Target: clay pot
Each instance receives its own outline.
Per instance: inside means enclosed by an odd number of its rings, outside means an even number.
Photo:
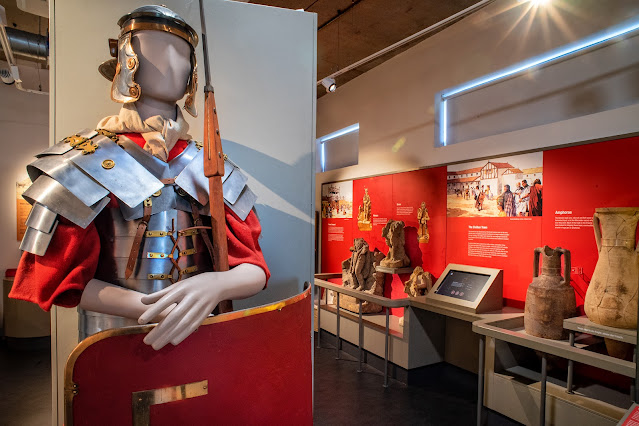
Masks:
[[[629,329],[637,328],[637,293],[639,281],[639,253],[636,246],[636,231],[639,218],[639,208],[600,208],[595,210],[593,221],[596,242],[599,253],[599,257],[586,294],[584,308],[586,314],[590,320],[601,325]]]
[[[548,245],[541,248],[535,248],[534,252],[533,279],[528,288],[525,305],[524,322],[525,331],[531,335],[555,340],[566,339],[568,334],[563,327],[563,320],[574,316],[576,312],[576,300],[574,291],[570,284],[571,257],[569,251],[558,247],[552,250]],[[543,255],[543,265],[540,276],[539,271],[539,254]],[[561,274],[561,258],[563,254],[564,259],[563,278]]]
[[[597,208],[593,217],[594,230],[599,256],[595,269],[586,294],[584,305],[585,313],[590,320],[601,325],[629,329],[634,329],[637,325],[637,295],[639,280],[639,254],[636,242],[636,231],[639,218],[639,208],[629,208]],[[628,345],[620,342],[613,342],[606,339],[606,346],[610,355],[620,358],[627,358]]]

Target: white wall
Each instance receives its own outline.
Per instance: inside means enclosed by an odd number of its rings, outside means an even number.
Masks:
[[[0,157],[0,174],[1,196],[0,203],[3,207],[3,212],[0,216],[0,271],[3,275],[7,269],[17,268],[21,253],[19,249],[20,242],[16,238],[16,182],[27,177],[26,166],[32,159],[34,155],[48,147],[48,96],[28,93],[19,90],[13,85],[0,84],[0,143],[3,153]],[[38,77],[37,72],[31,65],[20,66],[21,75],[24,81],[24,86],[30,88],[37,88]],[[48,71],[42,69],[40,76],[45,90],[48,90]],[[3,324],[3,301],[0,297],[0,328]],[[0,68],[7,68],[6,62],[0,61]]]
[[[357,78],[318,100],[317,109],[317,135],[324,135],[356,122],[360,123],[359,165],[317,174],[316,204],[320,202],[321,183],[404,170],[543,147],[639,132],[639,104],[555,123],[456,144],[442,148],[434,148],[434,97],[437,92],[487,74],[609,27],[639,14],[639,2],[631,0],[569,2],[565,0],[552,0],[551,8],[533,17],[532,13],[524,14],[530,3],[515,0],[499,0],[480,11],[451,26]],[[395,154],[390,148],[403,137],[406,143]]]

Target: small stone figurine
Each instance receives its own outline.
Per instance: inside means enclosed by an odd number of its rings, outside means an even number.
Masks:
[[[430,237],[428,227],[428,222],[430,219],[429,215],[428,210],[425,205],[425,202],[422,202],[420,207],[417,212],[418,228],[418,233],[417,231],[418,239],[418,243],[428,243]]]
[[[359,206],[358,211],[358,229],[362,231],[368,231],[372,230],[372,215],[371,202],[370,197],[368,193],[368,188],[365,188],[365,192],[362,205]]]
[[[388,221],[382,231],[382,235],[385,239],[389,250],[388,255],[381,262],[381,266],[391,268],[402,268],[410,265],[410,260],[405,251],[405,233],[404,229],[405,225],[403,221],[388,220]]]
[[[429,292],[432,287],[432,275],[428,272],[423,270],[423,267],[417,266],[414,270],[410,277],[408,281],[405,282],[404,292],[411,297],[415,297],[422,296]]]

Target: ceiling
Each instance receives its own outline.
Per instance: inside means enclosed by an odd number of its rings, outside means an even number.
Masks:
[[[318,14],[317,61],[317,76],[319,80],[384,48],[440,21],[478,2],[480,0],[251,0],[247,2],[277,7],[293,9],[301,9]],[[16,7],[16,0],[0,0],[0,5],[5,7],[9,26],[32,33],[47,34],[48,28],[48,20],[22,11]],[[358,76],[424,39],[431,33],[383,56],[341,75],[336,78],[338,86]],[[320,86],[317,91],[319,98],[326,93]]]
[[[283,8],[300,9],[318,14],[317,61],[317,76],[319,80],[335,72],[442,20],[478,2],[478,0],[249,0],[249,2]],[[398,54],[432,34],[426,36],[336,78],[338,86],[345,83]],[[318,90],[318,98],[326,93],[322,86]]]

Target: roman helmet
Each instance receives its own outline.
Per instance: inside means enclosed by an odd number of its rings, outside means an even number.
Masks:
[[[118,24],[121,30],[118,39],[109,39],[110,54],[115,58],[106,61],[99,66],[99,70],[102,75],[112,82],[111,97],[115,102],[124,103],[129,103],[137,101],[141,94],[139,85],[133,80],[139,65],[137,55],[133,49],[131,42],[131,35],[138,31],[149,30],[164,31],[175,35],[187,41],[191,48],[191,72],[187,85],[184,109],[193,117],[198,116],[195,104],[195,96],[197,88],[197,68],[195,51],[198,41],[198,36],[194,29],[185,22],[183,18],[164,6],[156,5],[145,5],[120,18]]]

